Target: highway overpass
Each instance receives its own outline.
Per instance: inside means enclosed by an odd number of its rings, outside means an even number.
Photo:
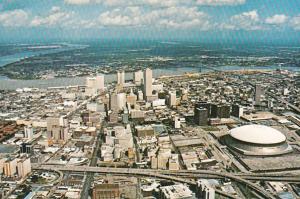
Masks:
[[[191,184],[195,184],[195,182],[187,179],[182,176],[179,177],[180,174],[187,174],[186,172],[176,171],[177,172],[172,171],[162,170],[143,169],[123,168],[96,167],[82,166],[69,166],[49,165],[45,165],[33,164],[31,169],[50,170],[68,171],[81,172],[90,172],[108,174],[125,175],[138,176],[153,177],[170,180],[180,182]],[[275,199],[273,195],[265,190],[254,183],[248,180],[236,175],[230,173],[210,171],[206,170],[198,170],[193,173],[191,171],[189,175],[194,175],[194,178],[226,178],[243,184],[254,190],[261,195],[262,198],[266,198]],[[257,176],[256,180],[265,180],[265,176],[261,177]],[[221,193],[217,190],[222,196],[227,193]],[[234,196],[226,196],[232,198],[237,198]]]

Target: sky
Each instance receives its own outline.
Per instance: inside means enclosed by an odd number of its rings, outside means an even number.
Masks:
[[[204,42],[223,42],[242,41],[246,42],[263,41],[285,43],[298,43],[300,39],[300,0],[294,0],[0,0],[0,42],[29,41],[44,42],[55,40],[65,40],[132,39],[190,40]]]

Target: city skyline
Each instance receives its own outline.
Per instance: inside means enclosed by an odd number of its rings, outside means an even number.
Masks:
[[[287,1],[251,0],[189,0],[184,2],[176,0],[159,1],[155,0],[128,1],[120,0],[66,0],[40,1],[30,0],[25,2],[19,0],[11,1],[5,0],[0,3],[0,42],[20,41],[30,41],[47,42],[56,40],[109,39],[155,39],[174,40],[179,39],[205,42],[248,41],[290,42],[298,42],[300,27],[300,20],[299,3],[295,0]]]
[[[33,199],[49,198],[92,199],[215,199],[221,198],[244,199],[300,199],[300,4],[299,0],[78,0],[0,0],[0,198]]]

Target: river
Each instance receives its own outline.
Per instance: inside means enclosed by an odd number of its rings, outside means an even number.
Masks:
[[[4,66],[11,63],[19,61],[26,58],[42,55],[51,54],[60,52],[67,51],[84,48],[88,46],[84,45],[74,44],[68,44],[64,43],[64,44],[55,45],[33,46],[29,46],[27,47],[28,49],[33,48],[39,49],[37,50],[32,51],[30,50],[24,50],[21,52],[17,52],[9,55],[1,56],[0,57],[0,67]],[[0,78],[1,80],[1,75]]]
[[[30,87],[39,88],[57,87],[62,86],[84,85],[86,77],[68,77],[64,78],[56,78],[44,80],[16,80],[10,79],[0,78],[0,90],[14,90],[18,88]],[[166,75],[179,75],[183,74],[187,72],[207,72],[211,70],[205,68],[201,69],[201,67],[175,67],[177,68],[171,67],[165,67],[167,68],[155,69],[153,71],[153,75],[155,78]],[[236,70],[252,69],[256,69],[275,70],[279,68],[278,66],[253,67],[252,67],[228,66],[218,67],[218,69],[225,71]],[[105,82],[110,83],[116,80],[116,74],[105,74]],[[292,67],[284,67],[283,69],[289,70],[291,71],[300,72],[300,68]],[[128,80],[133,79],[133,73],[126,73],[126,79]]]

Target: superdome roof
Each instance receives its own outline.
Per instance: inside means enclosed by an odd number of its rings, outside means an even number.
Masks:
[[[246,125],[244,126],[238,127],[231,130],[229,132],[232,137],[238,140],[249,143],[260,144],[277,144],[286,141],[286,138],[284,134],[283,134],[279,131],[273,128],[267,126],[259,125]]]

